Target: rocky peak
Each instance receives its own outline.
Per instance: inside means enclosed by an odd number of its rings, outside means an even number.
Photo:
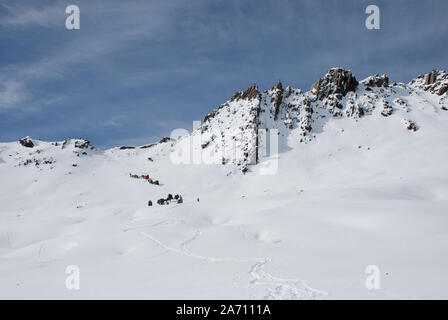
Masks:
[[[348,70],[341,68],[332,68],[327,72],[323,78],[320,78],[311,86],[310,91],[317,96],[318,99],[321,100],[328,97],[333,94],[339,94],[344,96],[350,91],[355,91],[357,87],[358,82],[350,70]]]
[[[373,76],[371,76],[362,81],[362,83],[368,87],[388,87],[389,85],[389,79],[387,75],[385,74],[382,76],[380,76],[377,74]]]
[[[283,86],[280,80],[278,80],[278,81],[274,87],[273,99],[274,99],[274,120],[277,120],[279,111],[280,110],[280,106],[283,100]]]
[[[231,97],[230,102],[232,102],[238,100],[252,100],[259,97],[260,95],[260,93],[256,84],[253,84],[244,91],[241,91],[237,92]]]
[[[361,81],[362,86],[358,89],[358,81],[349,69],[338,68],[332,68],[314,84],[309,92],[303,92],[285,85],[279,80],[268,90],[261,92],[254,83],[244,91],[237,92],[226,102],[211,112],[205,117],[197,131],[192,134],[202,142],[196,148],[212,159],[217,163],[237,165],[243,172],[248,171],[249,165],[257,163],[268,156],[266,151],[268,142],[267,135],[268,130],[276,130],[279,137],[279,145],[283,147],[287,146],[287,138],[291,133],[302,143],[308,143],[320,132],[328,121],[334,117],[358,119],[371,114],[378,108],[378,113],[385,117],[391,116],[394,112],[398,114],[402,111],[408,112],[407,102],[395,96],[405,92],[398,87],[390,86],[388,76],[376,74]],[[422,76],[414,82],[428,90],[436,90],[443,93],[444,85],[448,86],[448,75],[444,72],[438,71],[426,76]],[[409,130],[413,131],[419,127],[408,124]],[[443,111],[447,103],[441,102]],[[402,83],[403,89],[407,87]]]
[[[83,148],[84,149],[86,150],[90,149],[92,150],[96,149],[92,146],[90,141],[86,139],[80,138],[76,139],[70,138],[64,140],[61,144],[61,148],[64,149],[70,146],[77,150],[81,152]],[[60,143],[55,143],[56,146],[60,145],[58,144]]]
[[[442,70],[433,70],[425,75],[421,75],[414,79],[410,81],[409,85],[410,85],[416,88],[421,89],[440,96],[444,95],[448,95],[448,73]]]
[[[436,70],[433,70],[427,74],[425,78],[425,85],[435,84],[436,80],[438,73]]]
[[[29,148],[33,148],[35,146],[32,140],[28,135],[27,137],[20,139],[19,142],[22,146]]]
[[[283,91],[283,86],[280,80],[279,79],[275,86],[275,90],[276,89]]]
[[[76,140],[75,141],[75,148],[86,149],[90,148],[91,146],[91,142],[89,140],[85,139],[78,139]]]

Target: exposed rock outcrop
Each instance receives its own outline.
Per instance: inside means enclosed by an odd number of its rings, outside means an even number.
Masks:
[[[418,130],[418,128],[415,122],[407,119],[404,120],[406,128],[409,130],[414,132]]]
[[[33,142],[30,137],[26,137],[24,138],[19,140],[19,143],[23,146],[29,148],[33,148],[35,146]]]
[[[282,102],[283,98],[283,87],[281,81],[279,80],[275,86],[274,89],[274,120],[277,120],[279,111],[280,110],[280,106]]]
[[[86,149],[88,149],[91,145],[90,141],[85,139],[80,139],[75,141],[75,148]]]
[[[353,75],[351,71],[345,69],[339,68],[334,68],[329,70],[323,78],[318,79],[318,81],[312,85],[310,91],[316,95],[319,100],[326,98],[333,94],[339,94],[344,97],[349,91],[355,91],[358,85],[358,81],[356,79]]]
[[[381,115],[385,117],[387,117],[393,114],[393,109],[391,105],[385,100],[383,100],[383,110],[381,111]]]
[[[409,85],[429,92],[440,96],[444,95],[444,94],[448,96],[448,73],[444,71],[440,70],[433,70],[425,75],[421,75],[414,79],[410,81]]]
[[[235,93],[230,99],[229,101],[232,102],[238,100],[251,100],[259,97],[260,93],[256,84],[253,84],[244,91],[240,91]]]
[[[362,81],[362,83],[366,85],[368,87],[388,87],[389,85],[389,79],[385,73],[383,76],[379,76],[377,73],[376,75],[368,77],[368,78]]]

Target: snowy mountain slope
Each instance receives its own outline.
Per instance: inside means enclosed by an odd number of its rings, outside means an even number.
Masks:
[[[359,82],[348,70],[330,69],[307,93],[278,84],[263,93],[255,86],[237,94],[209,115],[191,135],[174,140],[166,138],[155,144],[139,147],[119,147],[103,151],[93,148],[87,140],[73,139],[54,143],[28,139],[21,142],[0,143],[0,298],[245,298],[264,299],[377,298],[446,298],[448,233],[446,208],[448,203],[447,126],[446,73],[442,71],[416,78],[408,84],[389,82],[386,76],[373,76]],[[260,174],[273,155],[264,155],[263,130],[278,129],[279,153],[276,174]],[[217,164],[193,163],[176,165],[171,155],[193,150],[205,151]],[[367,265],[377,265],[381,272],[381,290],[368,290],[365,286]],[[74,264],[81,269],[81,290],[67,290],[65,268]],[[182,195],[184,202],[158,206],[155,202],[169,193]],[[130,178],[130,174],[147,175],[161,182],[158,186],[144,179]],[[152,200],[154,205],[148,208],[147,201]]]
[[[411,81],[409,85],[393,82],[390,86],[388,76],[371,76],[359,83],[350,71],[340,68],[331,69],[311,87],[310,91],[304,93],[299,89],[294,89],[288,86],[285,90],[280,81],[268,90],[261,93],[257,86],[253,85],[243,92],[236,92],[231,99],[206,116],[193,136],[198,142],[194,144],[197,150],[205,155],[206,162],[221,163],[225,164],[230,163],[240,166],[244,172],[249,165],[258,163],[264,157],[268,148],[265,130],[275,130],[279,136],[278,145],[281,151],[289,150],[287,142],[289,136],[307,144],[317,133],[321,133],[327,122],[334,118],[351,118],[358,122],[361,117],[380,114],[385,118],[395,113],[402,118],[403,125],[417,131],[418,127],[410,117],[408,103],[410,101],[417,106],[422,104],[435,105],[435,108],[445,111],[447,102],[448,74],[442,71],[433,71],[426,76],[428,84],[424,84],[422,76]],[[435,93],[428,98],[420,91]]]

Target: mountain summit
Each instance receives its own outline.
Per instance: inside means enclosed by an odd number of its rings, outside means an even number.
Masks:
[[[295,139],[306,144],[333,119],[349,118],[356,122],[363,117],[375,118],[393,116],[400,117],[405,129],[413,122],[412,129],[419,127],[414,122],[412,109],[417,109],[427,105],[427,109],[436,104],[435,112],[447,110],[448,79],[445,71],[431,71],[427,75],[411,80],[409,84],[390,82],[387,75],[373,75],[359,82],[351,71],[341,68],[332,68],[312,85],[309,91],[305,92],[287,86],[285,89],[280,80],[268,90],[261,92],[254,83],[247,90],[237,92],[226,102],[205,116],[200,127],[193,135],[201,134],[201,148],[206,149],[210,157],[216,157],[215,162],[232,163],[246,170],[248,165],[258,163],[264,156],[263,138],[259,134],[260,130],[277,129],[279,140],[279,146],[285,147],[287,143],[285,139]],[[426,96],[426,92],[432,95]]]

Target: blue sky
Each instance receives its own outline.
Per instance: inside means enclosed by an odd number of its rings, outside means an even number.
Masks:
[[[448,53],[448,1],[389,0],[385,1],[339,0],[252,1],[238,0],[210,0],[196,1],[174,0],[124,0],[16,1],[9,0],[0,2],[0,141],[12,141],[28,135],[45,140],[61,140],[67,137],[82,137],[90,139],[94,145],[105,148],[117,145],[139,145],[154,141],[178,128],[191,129],[193,119],[197,121],[236,92],[256,82],[264,91],[280,78],[284,84],[305,90],[331,67],[340,66],[351,69],[359,80],[375,73],[387,72],[391,80],[407,82],[412,78],[433,69],[447,69]],[[65,7],[71,4],[79,5],[81,15],[81,30],[69,31],[65,29]],[[381,30],[365,29],[365,8],[370,4],[378,5],[381,11]]]

